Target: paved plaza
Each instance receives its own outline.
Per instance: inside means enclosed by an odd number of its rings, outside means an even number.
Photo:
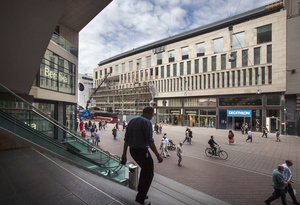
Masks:
[[[193,133],[192,146],[186,142],[183,146],[184,156],[183,155],[182,167],[177,166],[177,158],[175,150],[170,152],[171,156],[164,159],[162,164],[155,163],[155,172],[161,175],[176,181],[182,184],[197,190],[231,204],[264,204],[263,201],[269,197],[273,191],[272,184],[271,174],[278,164],[284,163],[285,159],[291,159],[294,163],[291,169],[293,174],[293,188],[300,191],[300,149],[298,149],[300,142],[300,138],[295,136],[289,136],[281,135],[281,142],[276,142],[275,138],[275,134],[268,134],[268,138],[262,138],[260,133],[253,132],[253,143],[245,141],[247,136],[238,131],[234,131],[236,144],[234,145],[228,145],[227,130],[217,130],[209,128],[192,128]],[[118,134],[118,138],[114,140],[111,131],[114,125],[109,124],[106,130],[100,130],[100,137],[101,141],[99,147],[118,155],[121,156],[123,145],[124,132],[121,125]],[[227,152],[229,156],[227,160],[223,160],[217,157],[207,157],[204,152],[206,148],[211,135],[215,136],[215,141]],[[167,133],[169,139],[172,139],[176,145],[185,138],[184,134],[186,127],[163,125],[163,133]],[[155,141],[158,148],[162,137],[162,134],[154,134]],[[291,198],[287,194],[287,200],[288,204],[292,204]],[[277,200],[271,204],[281,204],[281,200]],[[154,181],[158,185],[161,181]],[[300,196],[296,195],[296,196],[300,202]],[[128,153],[129,160],[133,161],[129,155]],[[185,193],[186,189],[181,192]]]

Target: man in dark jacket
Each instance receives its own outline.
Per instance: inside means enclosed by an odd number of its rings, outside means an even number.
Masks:
[[[214,141],[214,137],[212,135],[211,138],[208,142],[208,143],[213,150],[214,150],[213,153],[215,155],[217,155],[217,147],[214,145],[219,145]]]

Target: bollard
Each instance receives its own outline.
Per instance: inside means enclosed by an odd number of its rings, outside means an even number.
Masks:
[[[138,184],[138,166],[137,166],[134,164],[130,164],[128,165],[129,171],[129,188],[134,189],[132,190],[137,190]]]

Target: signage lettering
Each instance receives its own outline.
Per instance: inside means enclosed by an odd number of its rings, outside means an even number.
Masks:
[[[233,116],[240,117],[251,117],[251,110],[227,110],[227,114],[228,116],[232,116],[235,117]]]
[[[63,73],[59,73],[59,76],[57,76],[57,73],[49,70],[49,68],[45,68],[45,77],[48,77],[54,80],[57,80],[58,78],[59,82],[67,83],[68,80],[66,76],[65,77]]]

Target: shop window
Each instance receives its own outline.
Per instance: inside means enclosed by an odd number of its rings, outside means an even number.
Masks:
[[[272,40],[272,24],[271,24],[257,28],[257,44],[265,43],[267,42],[271,42]]]
[[[259,96],[247,97],[243,97],[225,98],[219,98],[219,106],[249,106],[258,105],[262,105],[262,101],[261,96],[257,95]]]
[[[279,95],[275,95],[271,96],[267,96],[267,105],[281,105],[281,96]]]

